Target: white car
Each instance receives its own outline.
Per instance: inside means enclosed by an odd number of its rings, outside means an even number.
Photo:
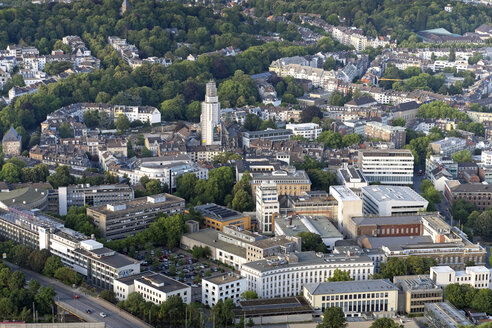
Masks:
[[[104,318],[107,317],[107,314],[103,312],[100,312],[99,315]]]

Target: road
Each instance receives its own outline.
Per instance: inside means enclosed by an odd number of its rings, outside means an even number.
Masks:
[[[54,300],[63,307],[68,309],[82,319],[88,322],[105,322],[107,328],[124,328],[147,327],[152,327],[132,315],[105,301],[83,293],[63,284],[57,280],[51,279],[37,273],[19,267],[8,262],[4,262],[14,270],[20,270],[24,273],[26,280],[35,279],[43,286],[52,286],[55,290],[57,295]],[[103,312],[109,315],[104,319],[98,314]],[[89,308],[93,312],[90,314],[85,313]],[[74,298],[75,294],[79,295],[79,299]]]

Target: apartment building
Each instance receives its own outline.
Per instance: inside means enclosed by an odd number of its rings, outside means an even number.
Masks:
[[[161,112],[157,108],[149,106],[133,106],[115,105],[111,107],[113,112],[113,116],[115,120],[121,115],[126,116],[131,122],[139,120],[143,123],[156,124],[161,122]]]
[[[459,284],[467,284],[474,288],[478,289],[491,288],[491,274],[490,270],[484,266],[469,266],[462,270],[455,270],[448,266],[435,266],[430,268],[430,277],[438,286],[444,287],[450,284],[458,283]]]
[[[374,182],[379,182],[384,185],[413,185],[414,165],[414,157],[409,149],[401,149],[399,150],[360,150],[358,156],[358,165],[369,183]]]
[[[443,289],[438,286],[430,279],[428,275],[410,275],[408,276],[397,276],[393,277],[393,282],[399,289],[399,297],[398,312],[409,314],[424,314],[424,305],[428,303],[435,303],[443,301],[444,294]]]
[[[21,211],[9,207],[0,209],[0,236],[35,249],[47,249],[54,255],[59,256],[64,264],[86,277],[86,281],[100,288],[112,289],[114,280],[126,276],[140,273],[140,262],[105,247],[100,243],[78,232],[64,227],[63,223],[35,212]]]
[[[322,129],[319,124],[313,123],[306,123],[294,124],[290,123],[286,125],[286,129],[292,131],[294,135],[298,136],[302,136],[310,141],[317,139],[322,131]]]
[[[439,155],[445,157],[449,157],[453,154],[459,151],[467,149],[467,144],[465,139],[458,138],[454,137],[447,137],[441,140],[435,141],[430,143],[430,146],[434,154]]]
[[[251,217],[237,211],[212,203],[208,203],[203,205],[195,206],[195,210],[201,213],[204,218],[203,223],[206,227],[220,231],[223,231],[224,226],[235,226],[241,229],[247,230],[251,230],[253,228],[251,224]]]
[[[202,304],[212,307],[216,305],[219,300],[224,301],[228,299],[232,300],[236,306],[239,305],[239,301],[241,300],[241,294],[246,291],[246,278],[240,276],[231,272],[216,276],[202,279]]]
[[[280,211],[280,204],[278,200],[278,196],[277,185],[274,183],[268,183],[267,181],[263,181],[256,189],[256,213],[257,227],[260,232],[273,232],[274,228],[274,221],[275,217],[279,215]]]
[[[116,202],[128,201],[134,199],[134,193],[133,188],[125,184],[91,186],[88,184],[83,185],[77,185],[63,186],[58,188],[58,195],[59,215],[66,215],[71,206],[81,207],[87,205],[92,206],[96,206],[108,204]]]
[[[320,309],[322,313],[326,308],[333,307],[338,307],[342,309],[346,317],[361,317],[367,313],[371,313],[376,317],[394,317],[398,308],[398,288],[386,279],[376,279],[378,280],[356,281],[306,283],[303,289],[304,297],[313,308]]]
[[[180,297],[184,304],[190,304],[192,295],[191,287],[167,276],[150,271],[135,275],[114,280],[113,290],[118,300],[122,301],[126,300],[131,293],[135,292],[141,295],[145,301],[159,305],[167,301],[170,297],[175,295]]]
[[[409,215],[417,215],[424,212],[427,208],[429,202],[421,196],[410,187],[393,186],[371,185],[372,186],[363,187],[362,190],[363,210],[364,214],[372,214],[382,216]]]
[[[326,281],[327,278],[331,277],[336,269],[348,271],[352,279],[357,280],[368,280],[370,275],[374,273],[374,262],[366,255],[338,254],[326,254],[310,252],[299,252],[294,254],[293,253],[283,256],[255,261],[243,264],[241,270],[241,275],[246,277],[248,290],[256,291],[260,298],[264,298],[285,297],[297,295],[301,292],[304,285],[308,283],[317,283]]]
[[[164,193],[121,202],[117,202],[110,204],[86,208],[87,215],[93,218],[95,224],[101,232],[102,237],[111,240],[124,238],[135,234],[148,228],[153,221],[159,216],[164,214],[171,215],[184,212],[185,200],[173,195]]]
[[[404,127],[387,125],[379,122],[372,121],[366,123],[365,130],[365,136],[368,138],[378,139],[382,139],[389,142],[393,142],[395,144],[395,148],[398,149],[402,148],[406,142],[406,130]]]
[[[252,179],[250,182],[252,190],[252,194],[256,194],[256,188],[264,182],[273,183],[277,184],[277,189],[278,195],[298,195],[311,190],[311,182],[307,173],[303,170],[297,170],[293,167],[290,167],[270,172],[265,172],[251,173]]]

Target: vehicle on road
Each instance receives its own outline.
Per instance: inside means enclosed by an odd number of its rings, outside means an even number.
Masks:
[[[88,309],[86,311],[87,314],[91,314],[92,312],[92,310]]]
[[[104,318],[107,317],[107,314],[103,312],[100,312],[99,315]]]
[[[81,297],[79,295],[75,294],[74,297],[74,299],[78,299]]]

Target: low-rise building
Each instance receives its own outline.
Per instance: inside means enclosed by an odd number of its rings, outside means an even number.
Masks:
[[[411,275],[409,276],[397,276],[393,277],[393,282],[399,289],[399,295],[398,312],[402,313],[411,314],[411,315],[424,313],[424,305],[427,303],[433,303],[442,302],[444,294],[442,289],[431,280],[428,275]]]
[[[250,147],[250,143],[254,140],[261,139],[275,141],[289,140],[291,135],[293,135],[292,130],[286,129],[272,129],[268,128],[270,129],[259,131],[248,131],[242,133],[242,143],[243,147],[248,148]]]
[[[398,309],[398,288],[386,279],[379,279],[377,280],[355,281],[306,283],[303,288],[303,295],[314,309],[319,309],[322,313],[326,308],[333,307],[338,307],[342,309],[346,317],[361,317],[367,313],[371,313],[376,317],[394,317]]]
[[[383,216],[406,215],[417,215],[424,212],[427,208],[429,202],[421,196],[419,194],[409,187],[371,185],[373,186],[362,187],[363,201],[363,212],[366,214],[373,214]]]
[[[444,191],[444,195],[452,206],[458,199],[462,199],[474,203],[477,207],[478,211],[484,211],[488,209],[492,204],[492,186],[487,184],[480,184],[476,183],[472,184],[460,184],[458,181],[452,180],[445,182]]]
[[[282,207],[281,212],[289,216],[297,215],[314,216],[319,216],[326,217],[335,222],[338,220],[338,203],[336,199],[325,191],[316,191],[308,191],[298,195],[288,195],[286,208]]]
[[[317,139],[322,131],[322,129],[319,125],[319,124],[314,123],[310,123],[292,124],[290,123],[286,125],[286,130],[291,130],[293,134],[297,136],[301,136],[311,141]]]
[[[337,180],[340,184],[345,186],[349,188],[353,191],[359,196],[362,196],[361,188],[369,185],[364,175],[360,169],[355,167],[348,167],[346,168],[341,168],[337,170]]]
[[[241,294],[246,291],[246,280],[245,278],[233,273],[226,273],[218,276],[202,279],[202,304],[212,307],[216,305],[219,300],[224,301],[228,299],[232,300],[237,307],[241,298]]]
[[[0,206],[5,207],[9,207],[14,208],[20,210],[39,210],[43,211],[47,209],[48,205],[48,197],[49,191],[40,188],[26,187],[16,189],[5,192],[0,192]]]
[[[159,305],[168,300],[168,298],[175,295],[180,297],[184,304],[190,304],[191,300],[191,287],[174,279],[158,273],[149,271],[140,274],[117,279],[114,281],[113,290],[118,300],[122,301],[126,300],[131,293],[135,292],[141,295],[145,301]]]
[[[408,236],[420,236],[422,233],[422,215],[416,215],[414,216],[373,216],[353,217],[349,219],[346,228],[349,238],[356,239],[361,236],[385,237]]]
[[[439,286],[444,287],[450,284],[458,283],[459,284],[467,284],[477,289],[491,288],[490,279],[491,281],[491,274],[490,270],[484,266],[469,266],[464,269],[466,270],[455,270],[448,266],[436,266],[430,268],[430,276],[433,281]]]
[[[124,202],[117,202],[110,204],[88,208],[85,212],[94,220],[94,224],[99,228],[103,237],[107,239],[118,239],[135,234],[148,228],[153,221],[160,215],[165,214],[171,215],[184,212],[185,200],[176,196],[164,193],[135,199]]]
[[[219,231],[222,231],[224,227],[232,225],[245,230],[252,230],[251,220],[250,216],[228,208],[212,203],[196,206],[195,205],[195,210],[201,213],[204,218],[203,223],[205,226]]]

